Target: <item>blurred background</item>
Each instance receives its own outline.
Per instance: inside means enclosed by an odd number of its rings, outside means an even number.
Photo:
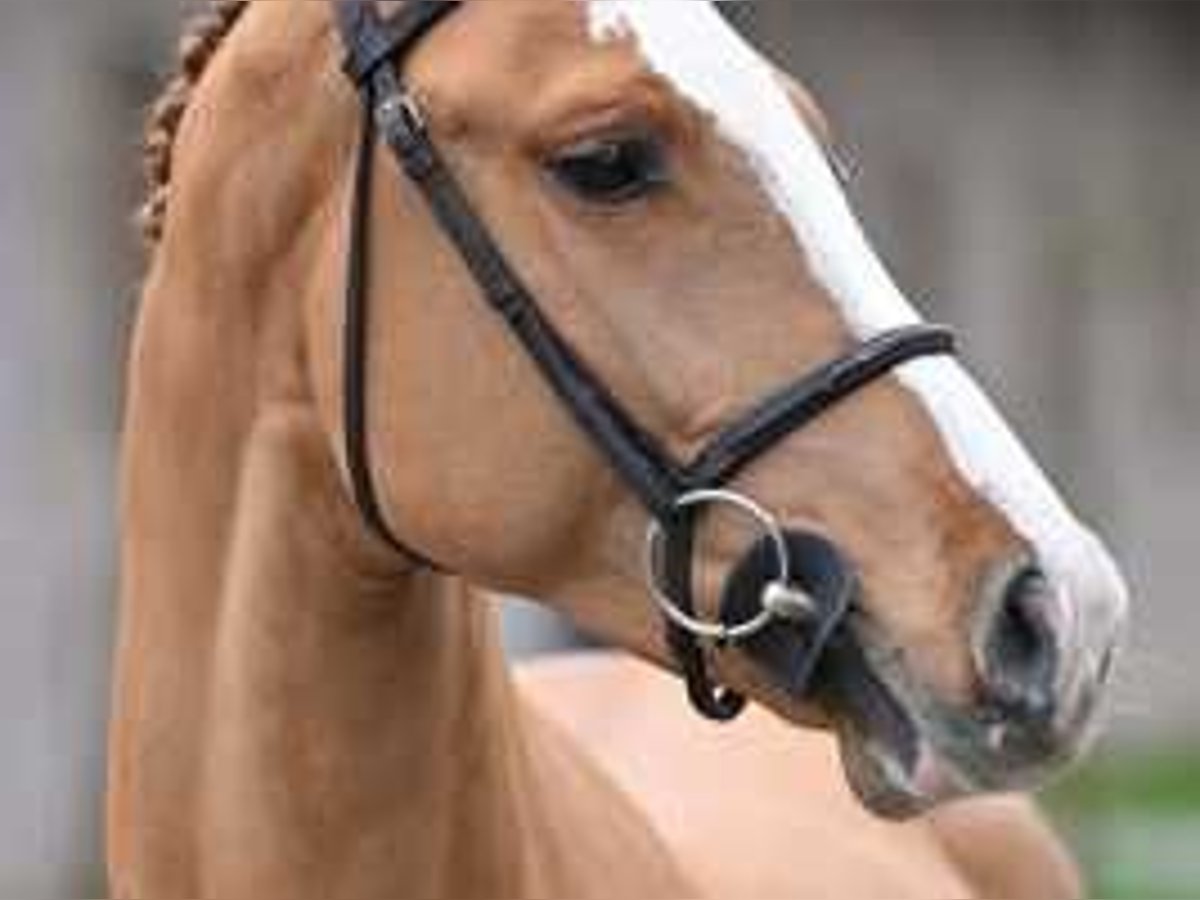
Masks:
[[[1200,613],[1192,564],[1200,558],[1200,478],[1200,242],[1200,4],[1035,2],[753,2],[725,3],[726,10],[814,90],[861,169],[852,191],[881,250],[928,312],[963,329],[973,366],[1074,502],[1105,531],[1136,588],[1136,628],[1110,735],[1092,763],[1046,798],[1089,870],[1097,896],[1200,896]],[[142,114],[170,64],[181,15],[197,5],[179,0],[109,0],[73,3],[7,0],[0,11],[0,258],[6,281],[0,317],[0,556],[0,663],[0,895],[27,898],[97,896],[102,892],[101,798],[115,578],[114,479],[124,351],[142,263],[129,219],[138,199],[138,144]],[[514,649],[534,652],[562,640],[563,626],[523,611],[511,623]]]

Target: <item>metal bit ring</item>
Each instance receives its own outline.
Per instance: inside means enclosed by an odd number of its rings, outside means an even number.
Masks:
[[[736,626],[705,620],[684,612],[667,593],[662,584],[662,551],[665,535],[662,525],[657,521],[652,521],[647,530],[646,545],[646,564],[651,594],[666,617],[678,627],[697,638],[721,644],[737,643],[753,637],[768,627],[779,615],[778,611],[764,604],[762,612],[752,619]],[[707,489],[694,491],[683,496],[675,503],[680,512],[707,506],[722,505],[732,507],[756,521],[774,546],[778,562],[778,576],[773,585],[789,587],[791,582],[791,562],[786,537],[779,521],[756,502],[741,494],[726,490]]]

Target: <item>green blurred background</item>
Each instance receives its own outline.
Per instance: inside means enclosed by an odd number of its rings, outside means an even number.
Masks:
[[[748,0],[724,8],[813,89],[861,169],[853,193],[881,250],[928,312],[963,329],[974,367],[1076,505],[1106,533],[1136,587],[1135,628],[1109,735],[1091,763],[1047,796],[1052,813],[1070,835],[1100,897],[1200,897],[1200,673],[1194,644],[1200,633],[1192,564],[1199,558],[1200,356],[1200,5],[1185,3],[992,2],[988,0]],[[0,8],[0,258],[6,278],[0,321],[0,594],[5,604],[0,657],[0,896],[34,897],[94,896],[103,889],[99,824],[114,577],[113,469],[127,326],[135,306],[140,260],[129,218],[138,198],[139,121],[170,61],[186,0],[7,0]],[[514,652],[536,652],[569,639],[562,625],[524,610],[510,623]]]

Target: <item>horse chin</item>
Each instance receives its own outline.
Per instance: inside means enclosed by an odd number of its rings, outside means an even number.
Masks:
[[[912,779],[899,755],[879,741],[862,735],[848,727],[839,728],[839,741],[843,765],[848,784],[861,803],[874,814],[887,819],[904,820],[918,816],[927,810],[928,806],[912,787]]]
[[[917,817],[944,803],[977,792],[971,780],[956,769],[938,749],[928,730],[930,726],[906,692],[897,690],[866,659],[858,646],[851,651],[843,644],[837,663],[826,670],[828,677],[824,685],[825,699],[834,716],[844,771],[851,790],[868,810],[885,819],[905,820]]]
[[[881,723],[879,715],[868,716],[856,715],[862,709],[844,708],[838,718],[837,729],[842,763],[848,784],[861,803],[874,814],[886,819],[902,821],[916,817],[928,811],[938,800],[919,789],[917,782],[917,767],[924,750],[910,720],[899,704],[890,697],[885,701],[891,704],[887,719]],[[876,695],[871,704],[877,714],[882,699]]]
[[[928,745],[922,744],[915,765],[906,760],[905,755],[884,741],[871,736],[865,736],[849,725],[840,725],[838,730],[843,768],[850,788],[863,806],[875,815],[888,820],[903,821],[919,817],[943,804],[970,794],[962,780],[939,760]]]

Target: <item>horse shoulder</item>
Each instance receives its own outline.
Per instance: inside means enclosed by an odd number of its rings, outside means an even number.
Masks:
[[[976,895],[969,871],[963,869],[932,820],[896,825],[867,814],[846,788],[833,739],[821,733],[794,728],[758,711],[730,726],[714,726],[697,719],[682,700],[677,683],[655,669],[616,655],[591,654],[562,657],[525,665],[518,671],[519,685],[526,702],[580,745],[625,794],[632,797],[673,853],[686,876],[714,896],[813,896],[964,897]]]

